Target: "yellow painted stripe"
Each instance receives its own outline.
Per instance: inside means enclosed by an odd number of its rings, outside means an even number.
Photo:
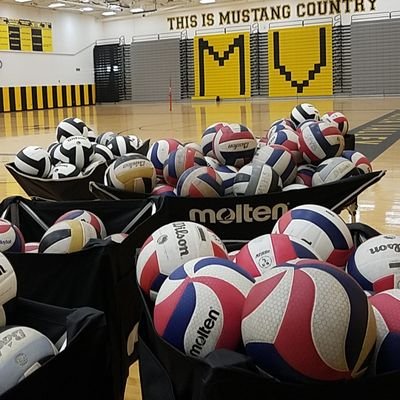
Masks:
[[[48,106],[49,108],[53,108],[54,106],[53,94],[52,90],[52,86],[47,86],[47,96]]]
[[[77,106],[81,105],[80,87],[80,85],[74,85],[75,94],[75,98],[76,104]]]
[[[61,86],[57,86],[57,106],[59,107],[63,107],[64,105],[63,106],[62,93],[62,88]]]
[[[32,87],[28,86],[30,87],[26,87],[26,100],[27,110],[32,110],[33,108],[32,91]]]
[[[85,84],[84,87],[84,104],[87,105],[89,104],[89,89],[87,84]]]
[[[66,87],[67,103],[66,105],[68,106],[72,106],[72,98],[71,85],[67,85]]]
[[[15,110],[18,111],[22,110],[21,90],[21,88],[19,87],[15,87],[14,90],[14,96],[15,106]]]
[[[96,102],[96,96],[95,85],[93,84],[91,84],[92,95],[93,103],[91,104],[95,104]]]
[[[41,86],[37,86],[36,88],[37,98],[38,109],[43,109],[43,95]]]
[[[8,87],[4,87],[2,88],[3,92],[3,105],[4,111],[10,111],[10,102],[9,89]]]

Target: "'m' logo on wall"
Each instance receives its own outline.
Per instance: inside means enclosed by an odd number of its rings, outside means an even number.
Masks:
[[[217,95],[229,98],[242,97],[250,95],[250,66],[249,33],[242,33],[240,34],[233,34],[215,35],[204,37],[199,37],[195,39],[195,78],[196,96],[204,97],[217,96]]]

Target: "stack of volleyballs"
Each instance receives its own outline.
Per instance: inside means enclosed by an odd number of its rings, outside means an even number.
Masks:
[[[217,349],[223,348],[245,353],[266,373],[279,381],[304,384],[348,381],[400,370],[400,331],[398,317],[400,313],[400,288],[394,265],[400,265],[399,251],[400,236],[380,235],[364,242],[356,248],[350,230],[341,217],[325,207],[307,204],[293,209],[279,217],[271,233],[255,238],[244,245],[231,258],[220,240],[204,226],[186,220],[165,225],[151,234],[141,248],[137,260],[137,280],[145,296],[154,301],[153,316],[155,331],[177,350],[191,357],[205,357]]]
[[[7,324],[7,316],[3,306],[8,302],[15,298],[17,293],[17,282],[15,273],[10,263],[4,254],[0,252],[0,374],[1,378],[0,383],[0,396],[16,385],[21,381],[39,368],[52,357],[58,354],[58,350],[50,340],[43,334],[35,329],[25,326]]]

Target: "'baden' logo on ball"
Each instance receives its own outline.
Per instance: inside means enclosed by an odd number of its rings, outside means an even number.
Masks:
[[[220,315],[220,313],[216,310],[211,308],[208,314],[208,318],[204,319],[203,326],[200,326],[197,332],[198,336],[196,337],[195,341],[189,353],[193,356],[200,356],[202,348],[204,347],[211,332],[215,325],[215,323]]]
[[[228,224],[235,222],[237,223],[264,222],[270,220],[278,220],[282,215],[288,211],[288,205],[283,203],[278,203],[272,207],[264,206],[253,207],[248,204],[237,204],[235,209],[229,208],[223,208],[218,210],[208,209],[201,210],[199,209],[191,209],[189,212],[189,220],[202,223],[209,223],[213,224],[217,223]]]

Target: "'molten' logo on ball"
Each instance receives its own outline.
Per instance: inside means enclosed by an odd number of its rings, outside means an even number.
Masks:
[[[201,352],[203,348],[206,344],[210,334],[215,325],[216,322],[221,313],[216,310],[211,308],[208,314],[208,318],[204,319],[203,325],[198,328],[197,333],[198,336],[195,339],[191,349],[189,353],[193,356],[200,356]]]

